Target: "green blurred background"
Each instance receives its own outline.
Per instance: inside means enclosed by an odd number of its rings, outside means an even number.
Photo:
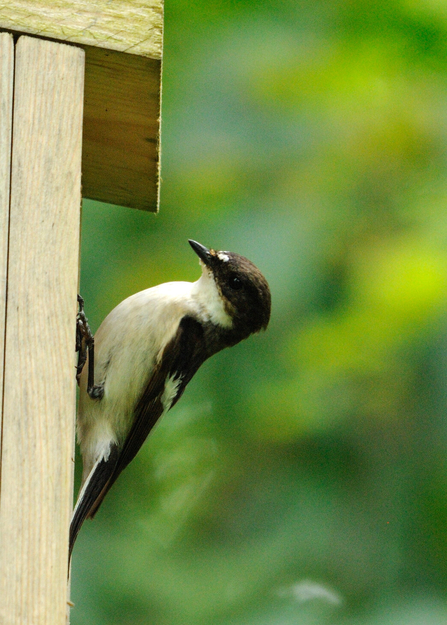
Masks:
[[[186,238],[246,255],[262,269],[271,285],[273,306],[270,330],[212,358],[201,368],[185,393],[111,491],[94,521],[85,523],[74,552],[72,625],[436,625],[447,622],[447,6],[446,0],[293,0],[259,1],[167,0],[163,89],[163,142],[161,210],[159,216],[85,201],[83,213],[81,290],[93,329],[124,296],[164,281],[198,279],[200,269]]]

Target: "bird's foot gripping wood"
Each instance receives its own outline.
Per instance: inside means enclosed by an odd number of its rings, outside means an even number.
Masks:
[[[79,294],[77,297],[79,308],[76,319],[76,346],[75,351],[78,352],[78,363],[76,369],[76,378],[79,386],[80,381],[80,377],[88,356],[88,373],[87,392],[92,399],[101,399],[104,393],[103,385],[94,385],[94,337],[90,329],[87,318],[84,311],[84,300]]]
[[[89,347],[94,345],[94,338],[91,332],[84,310],[84,299],[78,294],[77,299],[79,308],[76,319],[76,344],[75,351],[78,352],[78,363],[76,369],[76,378],[79,386],[80,376],[87,359],[87,355]]]

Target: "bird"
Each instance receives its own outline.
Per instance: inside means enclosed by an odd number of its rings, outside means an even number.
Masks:
[[[82,482],[70,525],[69,556],[85,518],[93,518],[109,490],[120,474],[133,459],[159,419],[175,405],[182,395],[187,385],[204,361],[224,348],[233,346],[251,335],[267,328],[271,311],[271,296],[268,282],[258,268],[248,259],[236,253],[209,249],[196,241],[188,240],[197,256],[202,270],[200,278],[194,282],[168,282],[147,289],[130,296],[115,307],[104,320],[94,336],[94,366],[92,349],[90,366],[78,372],[80,390],[77,423],[77,432],[83,464]],[[93,347],[93,336],[88,344]]]

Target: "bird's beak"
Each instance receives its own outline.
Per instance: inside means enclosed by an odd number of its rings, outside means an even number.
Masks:
[[[197,242],[193,240],[188,240],[188,241],[192,248],[202,261],[205,265],[210,266],[211,261],[213,257],[212,256],[209,249]]]

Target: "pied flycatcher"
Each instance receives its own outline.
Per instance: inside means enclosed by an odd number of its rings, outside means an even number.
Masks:
[[[271,299],[268,283],[254,264],[242,256],[226,251],[216,251],[191,240],[190,245],[199,257],[203,275],[195,282],[170,282],[153,287],[130,296],[113,309],[101,324],[94,338],[94,384],[88,380],[88,371],[85,367],[80,376],[80,393],[77,430],[83,462],[82,484],[70,526],[70,554],[83,521],[94,516],[107,493],[119,475],[135,456],[156,423],[180,398],[188,383],[205,360],[222,349],[236,344],[250,335],[266,328],[270,319]]]

